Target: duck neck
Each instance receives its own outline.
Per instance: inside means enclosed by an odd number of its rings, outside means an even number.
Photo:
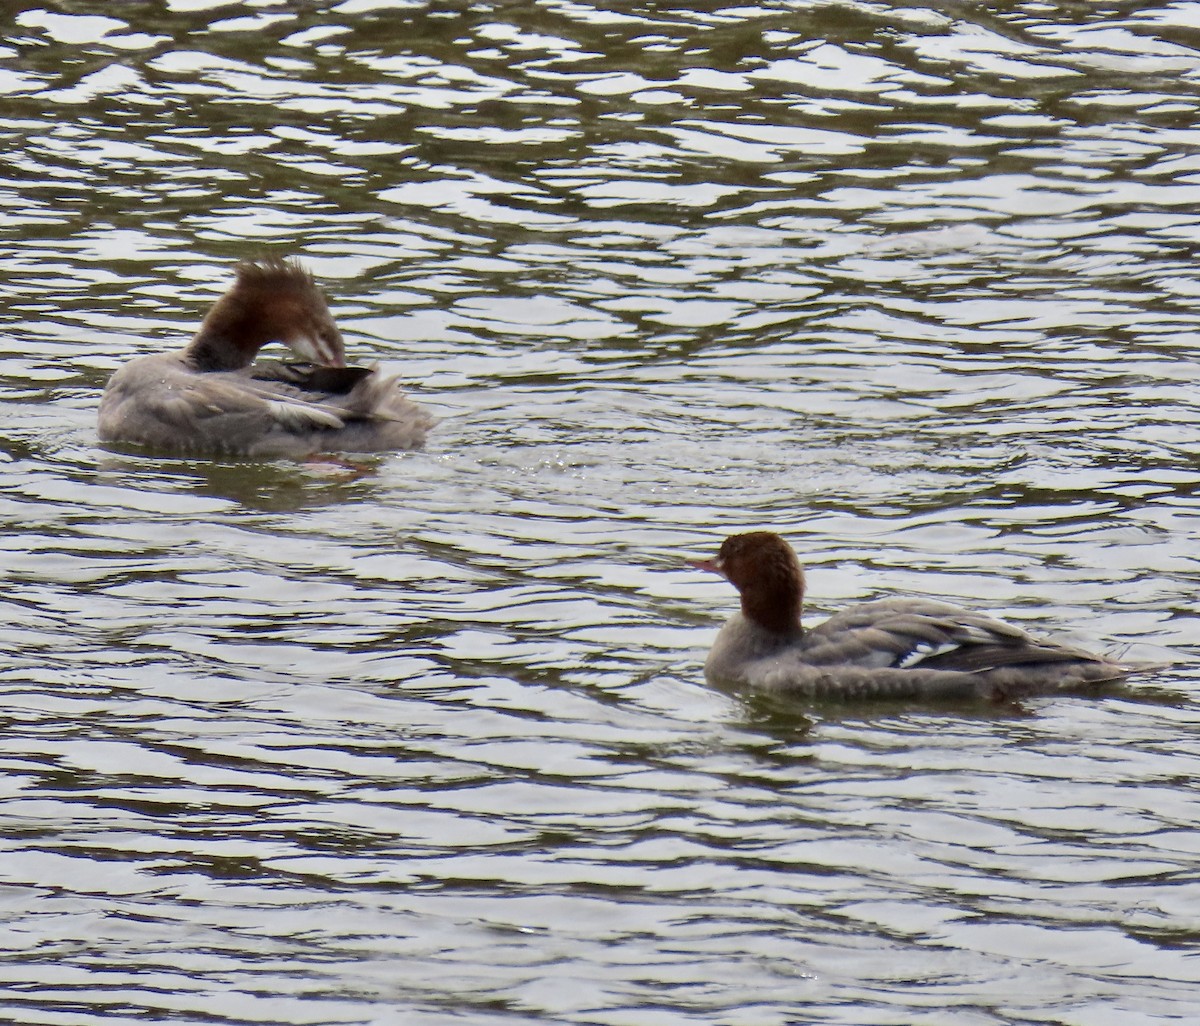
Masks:
[[[741,607],[745,618],[771,633],[786,637],[797,637],[803,634],[801,619],[802,595],[787,592],[761,589],[752,594],[742,594]]]
[[[188,363],[197,370],[203,372],[214,372],[243,369],[252,363],[257,350],[249,351],[235,344],[228,338],[202,331],[197,333],[184,351],[184,356]]]

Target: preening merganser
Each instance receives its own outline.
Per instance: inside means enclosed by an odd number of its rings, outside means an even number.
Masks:
[[[395,376],[382,376],[374,367],[346,367],[343,339],[311,274],[293,261],[271,260],[238,263],[235,282],[209,311],[191,342],[181,351],[138,357],[116,371],[107,384],[98,409],[100,441],[135,443],[174,453],[299,457],[321,452],[373,452],[421,447],[434,420],[425,410],[405,397]],[[304,363],[253,362],[261,347],[272,341],[282,342]]]
[[[761,531],[725,538],[717,557],[692,564],[726,577],[740,592],[742,609],[721,628],[705,665],[708,679],[774,692],[830,700],[935,699],[972,698],[1003,700],[1120,680],[1143,667],[1126,666],[1102,656],[1033,637],[1013,625],[942,602],[913,598],[893,598],[866,602],[839,613],[812,629],[800,626],[805,584],[804,570],[791,546],[776,533]]]

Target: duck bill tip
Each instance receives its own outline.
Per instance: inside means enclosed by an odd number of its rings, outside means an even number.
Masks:
[[[723,571],[717,559],[703,559],[699,560],[687,560],[688,564],[694,568],[717,574],[723,576]]]
[[[319,366],[339,368],[343,368],[347,366],[340,344],[334,346],[314,336],[304,334],[290,338],[284,337],[279,340],[301,359]]]

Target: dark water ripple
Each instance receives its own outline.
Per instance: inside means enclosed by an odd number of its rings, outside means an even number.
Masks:
[[[774,1024],[1166,1024],[1194,1015],[1200,911],[1194,789],[1200,758],[1194,690],[1197,455],[1200,25],[1194,4],[581,3],[350,2],[249,7],[188,3],[21,7],[0,42],[0,376],[2,792],[0,1018],[12,1022]],[[443,419],[428,451],[373,461],[360,478],[330,477],[283,464],[224,464],[102,451],[93,439],[98,390],[120,362],[185,338],[243,256],[300,255],[327,285],[356,358],[389,362]],[[1138,658],[1182,660],[1142,688],[1100,700],[1045,699],[1024,710],[795,710],[708,688],[702,654],[733,596],[683,565],[735,529],[782,529],[810,563],[813,616],[888,592],[947,597]]]

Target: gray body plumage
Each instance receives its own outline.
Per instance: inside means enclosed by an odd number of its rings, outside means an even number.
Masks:
[[[102,441],[132,443],[180,454],[218,454],[257,457],[298,457],[325,452],[377,452],[421,447],[434,421],[427,411],[404,396],[398,380],[364,368],[358,380],[344,394],[311,385],[302,373],[285,371],[288,365],[257,364],[233,370],[199,371],[180,352],[143,356],[121,367],[110,380],[100,401],[99,436]]]
[[[1124,678],[1131,669],[1106,658],[1036,638],[1015,626],[941,602],[906,598],[891,598],[864,603],[839,613],[814,628],[781,633],[769,630],[737,613],[722,627],[706,662],[706,675],[712,680],[780,693],[833,700],[981,699],[996,700],[1084,687]]]

